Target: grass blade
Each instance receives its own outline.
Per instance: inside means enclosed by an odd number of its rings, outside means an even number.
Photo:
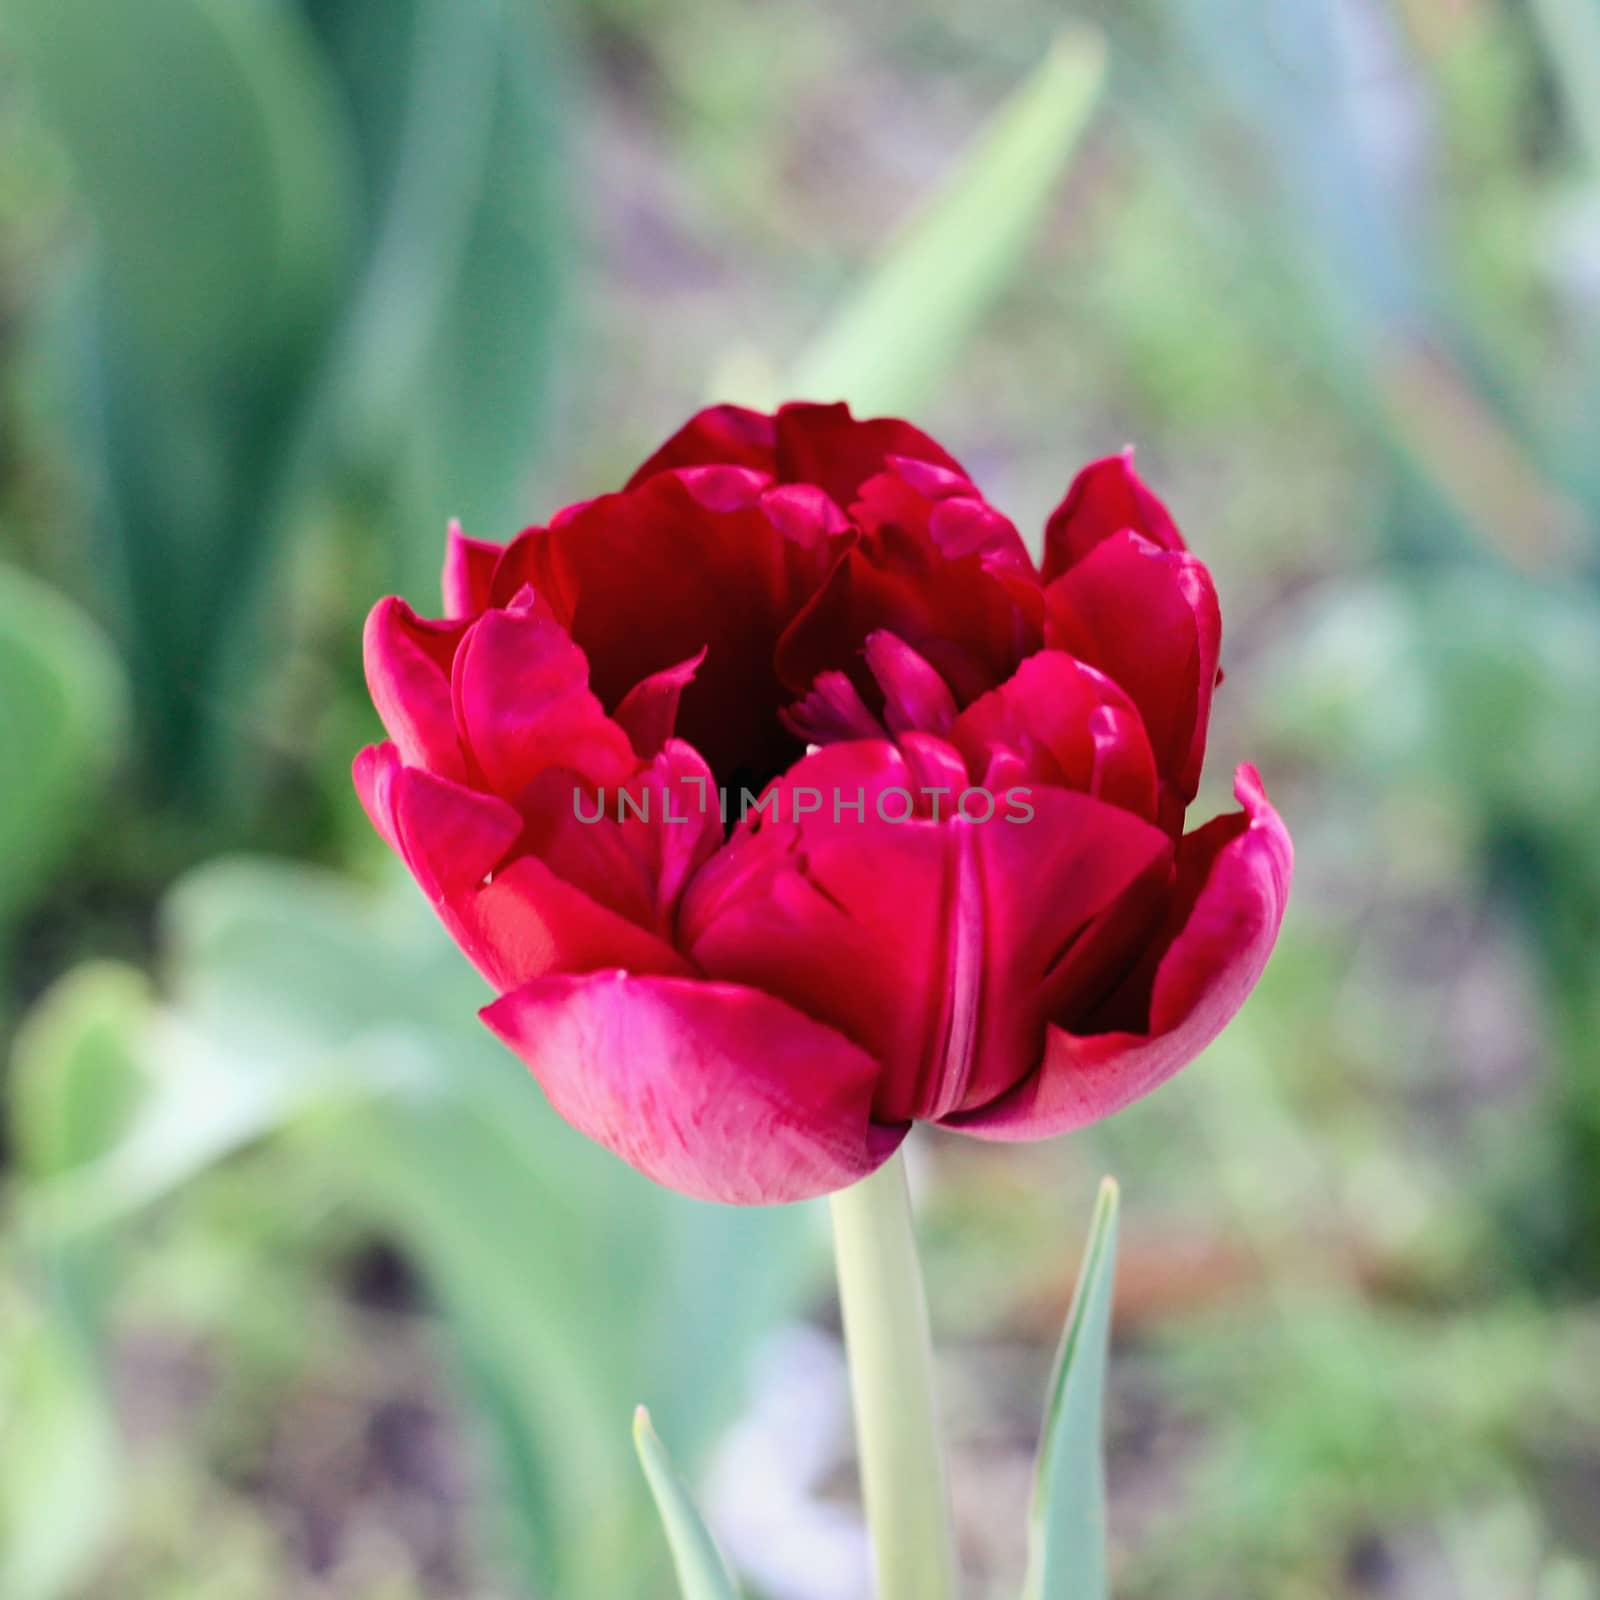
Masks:
[[[1118,1188],[1109,1177],[1102,1183],[1074,1299],[1056,1358],[1038,1460],[1029,1531],[1030,1556],[1023,1600],[1106,1600],[1108,1593],[1103,1447],[1103,1406],[1115,1270]]]
[[[635,1446],[666,1531],[683,1600],[738,1600],[738,1591],[726,1565],[694,1503],[690,1491],[677,1472],[650,1423],[649,1412],[641,1405],[635,1412],[633,1431]]]
[[[923,398],[946,368],[957,346],[1008,280],[1062,174],[1095,105],[1106,72],[1103,37],[1084,26],[1067,30],[1027,81],[1003,105],[947,183],[910,222],[878,268],[789,375],[788,394],[822,400],[844,398],[865,413],[905,410]]]

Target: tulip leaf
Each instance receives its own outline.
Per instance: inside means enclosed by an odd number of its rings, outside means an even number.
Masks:
[[[1103,1396],[1106,1377],[1115,1265],[1118,1198],[1117,1185],[1109,1178],[1102,1183],[1075,1294],[1056,1359],[1043,1430],[1030,1515],[1028,1569],[1023,1600],[1105,1600],[1108,1593],[1103,1445]]]
[[[658,1537],[643,1496],[629,1496],[637,1469],[620,1431],[606,1426],[643,1386],[686,1450],[698,1454],[736,1405],[743,1357],[808,1290],[807,1268],[823,1264],[812,1216],[802,1208],[733,1208],[699,1203],[657,1187],[559,1122],[526,1072],[476,1019],[487,990],[408,881],[378,892],[311,868],[238,859],[213,862],[186,876],[163,905],[163,962],[173,996],[147,1030],[156,1081],[121,1139],[87,1165],[28,1188],[27,1218],[65,1234],[106,1226],[195,1179],[251,1141],[293,1140],[296,1158],[396,1241],[428,1285],[495,1489],[493,1535],[529,1592],[630,1598],[649,1593]],[[631,1506],[625,1518],[593,1518],[594,1503]]]
[[[155,778],[191,808],[205,799],[204,775],[229,788],[242,778],[245,716],[216,681],[228,652],[263,654],[252,628],[305,444],[300,428],[351,256],[356,174],[333,83],[298,6],[213,0],[19,0],[10,8],[29,90],[68,158],[90,243],[85,270],[71,280],[58,357],[76,368],[75,427],[99,488],[97,569],[116,604]],[[231,746],[207,773],[206,739]]]
[[[881,263],[788,376],[787,394],[821,400],[843,398],[866,412],[906,411],[926,396],[980,316],[1008,281],[1069,161],[1097,100],[1105,74],[1105,45],[1100,34],[1080,24],[1066,30],[1033,73],[994,116],[945,185],[908,223]]]
[[[647,1409],[641,1406],[636,1409],[633,1430],[635,1446],[658,1509],[672,1553],[683,1600],[737,1600],[738,1590],[725,1562],[696,1507],[691,1492],[678,1473],[651,1424]]]
[[[152,1004],[147,980],[135,969],[104,961],[80,966],[61,979],[34,1005],[18,1032],[13,1048],[9,1085],[10,1121],[21,1175],[33,1181],[62,1175],[105,1154],[123,1134],[146,1082],[136,1036],[137,1025]]]
[[[317,21],[350,106],[355,135],[376,196],[369,248],[342,340],[334,407],[345,452],[361,477],[388,483],[399,507],[388,546],[397,558],[391,585],[423,605],[436,604],[441,532],[453,516],[475,532],[502,530],[515,518],[517,494],[543,429],[562,324],[559,305],[570,254],[562,178],[562,44],[559,20],[545,7],[510,8],[487,0],[346,0]]]
[[[0,1304],[0,1404],[10,1442],[0,1473],[0,1591],[12,1600],[51,1600],[86,1583],[114,1533],[121,1507],[119,1451],[100,1361],[107,1306],[119,1269],[118,1241],[103,1230],[45,1239],[17,1227],[12,1238],[29,1249],[29,1276],[40,1289],[14,1306]],[[148,1078],[139,1051],[141,1029],[153,1006],[145,977],[130,967],[101,961],[84,965],[56,982],[32,1008],[16,1034],[7,1085],[16,1177],[21,1185],[41,1185],[113,1149],[142,1095]]]
[[[102,1391],[102,1380],[79,1329],[68,1315],[15,1293],[9,1283],[0,1283],[0,1409],[7,1447],[0,1455],[0,1592],[10,1600],[59,1600],[63,1595],[87,1593],[126,1494],[126,1464],[120,1461],[112,1411]]]
[[[294,7],[186,0],[13,0],[18,41],[39,106],[63,142],[97,234],[99,264],[117,311],[136,333],[142,358],[173,369],[211,371],[233,359],[269,357],[330,291],[345,239],[344,170],[328,156],[341,148],[336,106]]]
[[[120,741],[125,686],[118,664],[105,640],[65,597],[15,569],[0,566],[0,742],[6,753],[0,776],[0,923],[19,910],[46,878],[83,817],[82,798],[106,768]]]

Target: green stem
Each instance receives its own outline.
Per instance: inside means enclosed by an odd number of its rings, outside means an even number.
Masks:
[[[874,1550],[878,1600],[955,1600],[957,1586],[948,1497],[933,1399],[931,1334],[903,1159],[898,1153],[872,1176],[832,1197],[831,1206],[841,1306],[854,1403],[863,1497]]]

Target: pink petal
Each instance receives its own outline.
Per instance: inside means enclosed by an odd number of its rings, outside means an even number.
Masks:
[[[670,945],[645,928],[594,900],[532,855],[519,856],[481,888],[458,894],[439,904],[440,915],[463,950],[494,987],[503,992],[545,975],[619,968],[641,973],[688,973],[693,969]]]
[[[462,949],[491,983],[503,990],[548,973],[622,967],[641,972],[687,973],[688,965],[666,942],[596,902],[533,857],[521,856],[503,867],[499,865],[523,832],[523,820],[508,803],[400,764],[393,744],[364,749],[355,764],[356,787],[376,827],[402,858]]]
[[[1048,648],[1065,651],[1104,672],[1126,692],[1144,720],[1159,771],[1187,803],[1198,789],[1221,640],[1220,612],[1210,576],[1201,561],[1186,553],[1159,549],[1138,533],[1123,532],[1106,539],[1045,589],[1045,637]]]
[[[955,719],[958,708],[947,684],[922,656],[890,632],[878,629],[866,637],[865,650],[866,663],[884,695],[886,720],[891,731],[897,734],[915,729],[943,735]]]
[[[355,758],[352,767],[352,777],[358,797],[374,827],[390,848],[401,853],[393,813],[392,782],[401,765],[399,754],[393,742],[388,740],[362,748]]]
[[[614,713],[614,719],[628,735],[637,754],[644,760],[651,760],[674,733],[679,703],[684,688],[692,681],[706,654],[704,647],[696,654],[648,676],[628,691]]]
[[[886,730],[869,709],[846,674],[839,671],[825,671],[818,674],[808,693],[781,713],[784,725],[799,739],[808,744],[824,745],[849,740],[887,738]]]
[[[855,419],[847,405],[797,402],[782,406],[775,417],[777,476],[783,482],[802,482],[820,486],[839,506],[849,507],[864,481],[884,470],[891,457],[904,457],[943,468],[963,479],[967,476],[959,463],[934,440],[910,424],[895,418]]]
[[[1253,766],[1240,766],[1234,787],[1245,811],[1198,831],[1207,837],[1197,854],[1206,870],[1188,915],[1155,971],[1147,1027],[1141,1032],[1082,1034],[1051,1026],[1042,1066],[1024,1082],[984,1107],[947,1119],[951,1126],[982,1137],[1004,1140],[1044,1138],[1102,1119],[1153,1090],[1201,1052],[1233,1017],[1261,975],[1277,936],[1289,890],[1294,852],[1286,830],[1265,796]]]
[[[958,750],[944,739],[932,734],[912,730],[900,734],[897,744],[912,780],[913,791],[919,798],[918,814],[935,821],[958,814],[961,809],[961,798],[972,786],[968,765]],[[982,811],[984,804],[982,798],[975,796],[973,802],[974,811]]]
[[[522,820],[516,809],[504,801],[416,768],[399,767],[388,786],[397,847],[425,894],[436,903],[463,891],[476,888],[502,862],[522,832]]]
[[[462,735],[491,789],[515,801],[546,767],[568,768],[597,784],[619,783],[634,770],[638,762],[625,731],[607,717],[588,685],[588,665],[583,654],[555,621],[538,609],[496,610],[487,611],[471,628],[456,658],[453,685],[456,717]]]
[[[1147,732],[1135,708],[1108,703],[1098,707],[1089,715],[1089,731],[1093,752],[1087,792],[1142,816],[1158,816],[1157,775]]]
[[[742,1205],[784,1202],[819,1196],[857,1181],[886,1160],[904,1137],[905,1128],[878,1126],[870,1118],[877,1063],[838,1034],[765,994],[730,984],[603,973],[536,980],[484,1009],[484,1020],[530,1067],[560,1116],[660,1184],[698,1198]]]
[[[768,809],[745,820],[692,884],[680,914],[680,944],[709,975],[769,991],[836,1027],[886,1065],[878,1112],[884,1121],[907,1120],[914,1112],[917,1076],[942,1009],[947,846],[938,827],[882,819],[909,816],[915,808],[914,777],[893,745],[863,741],[831,745],[804,760],[762,795]],[[830,871],[814,872],[813,849],[834,843],[870,864],[871,885],[852,874],[856,889],[838,898]],[[817,806],[804,823],[794,821],[797,808]]]
[[[366,677],[374,705],[404,764],[425,767],[451,778],[466,777],[466,766],[456,729],[450,690],[451,665],[467,626],[462,622],[421,620],[402,600],[390,596],[375,605],[365,624],[363,648]]]
[[[765,414],[737,406],[723,405],[701,410],[633,473],[625,488],[634,489],[659,472],[691,466],[727,464],[744,466],[771,473],[775,467],[775,429],[773,419]]]
[[[955,560],[971,555],[979,555],[988,571],[1007,570],[1032,584],[1037,583],[1035,569],[1015,525],[980,498],[969,495],[944,500],[935,505],[929,520],[930,537],[948,559]]]
[[[1132,530],[1164,550],[1180,552],[1187,548],[1167,508],[1141,481],[1134,469],[1134,453],[1131,447],[1120,453],[1095,461],[1081,470],[1046,525],[1043,576],[1046,583],[1054,580],[1107,539],[1125,530]]]
[[[681,741],[669,740],[648,768],[620,787],[589,795],[572,773],[552,770],[543,774],[525,794],[523,807],[527,822],[524,845],[562,877],[583,890],[591,899],[671,940],[679,899],[690,878],[723,841],[722,821],[714,779],[699,754]]]
[[[762,494],[760,503],[764,512],[785,538],[808,549],[818,547],[849,532],[850,524],[844,513],[821,489],[809,484],[792,483],[774,485]]]
[[[1103,951],[1102,962],[1119,955],[1125,961],[1159,914],[1161,901],[1150,891],[1167,881],[1172,843],[1155,825],[1081,793],[1034,787],[1028,795],[1033,814],[1021,825],[997,821],[963,830],[974,837],[982,923],[975,941],[983,972],[970,1057],[963,1070],[950,1073],[929,1115],[936,1118],[958,1109],[984,1104],[1028,1075],[1039,1059],[1048,1023],[1075,973],[1069,955],[1090,941]]]
[[[1048,649],[1028,658],[1004,684],[974,701],[956,720],[949,736],[975,771],[983,771],[991,748],[1041,749],[1050,755],[1054,767],[1044,775],[1069,787],[1099,795],[1146,818],[1157,816],[1156,768],[1147,733],[1129,697],[1103,673],[1061,650]]]
[[[504,550],[499,545],[465,536],[458,521],[452,521],[449,527],[442,581],[443,598],[446,618],[455,619],[474,617],[488,607],[496,567]]]
[[[675,474],[676,480],[700,506],[709,511],[723,513],[751,510],[761,504],[765,493],[771,486],[771,475],[749,468],[721,464],[682,468]]]
[[[881,1121],[933,1116],[996,1094],[1027,1072],[1037,1060],[1053,999],[1047,976],[1084,926],[1171,851],[1170,840],[1150,824],[1084,795],[1049,789],[1034,793],[1032,821],[1016,822],[1003,794],[962,807],[973,821],[951,821],[962,797],[946,794],[936,823],[925,805],[906,821],[924,773],[892,746],[865,742],[830,746],[801,762],[768,791],[769,810],[758,827],[747,821],[701,873],[683,902],[680,940],[707,973],[767,990],[836,1027],[885,1064],[876,1104]]]

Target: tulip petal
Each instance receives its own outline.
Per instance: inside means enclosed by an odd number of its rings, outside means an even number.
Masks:
[[[515,808],[505,801],[416,768],[399,767],[388,786],[397,846],[424,893],[435,903],[478,886],[501,863],[522,834],[522,820]]]
[[[614,713],[614,719],[628,735],[635,751],[643,761],[653,759],[674,732],[681,695],[704,660],[707,651],[703,649],[673,666],[651,674],[628,691]]]
[[[489,606],[495,571],[504,547],[491,542],[470,538],[464,534],[458,521],[452,521],[448,531],[442,586],[445,616],[450,619],[472,618]]]
[[[499,864],[523,833],[523,818],[504,801],[401,764],[394,745],[387,743],[362,750],[353,768],[357,790],[376,828],[403,859],[456,941],[491,984],[503,990],[548,973],[622,967],[641,972],[685,973],[690,967],[666,942],[592,898],[531,856],[522,855],[502,868]]]
[[[620,968],[639,973],[689,974],[692,966],[668,944],[640,925],[601,905],[534,856],[519,856],[482,888],[452,897],[438,906],[442,919],[461,948],[496,989],[504,991],[546,975]]]
[[[617,706],[640,681],[705,650],[703,664],[681,692],[675,732],[703,754],[724,783],[740,774],[763,781],[801,752],[778,718],[779,709],[810,683],[787,693],[773,670],[774,647],[787,624],[833,560],[834,539],[810,544],[792,538],[767,514],[759,485],[748,473],[698,468],[658,472],[634,490],[593,501],[568,522],[518,539],[502,562],[497,591],[518,575],[547,598],[590,663],[594,691],[605,706]]]
[[[921,655],[887,630],[877,630],[867,636],[864,650],[867,665],[885,698],[885,720],[894,734],[915,730],[944,735],[957,715],[956,703],[946,683]]]
[[[364,629],[363,650],[366,680],[377,712],[405,764],[428,768],[452,779],[466,777],[466,765],[456,727],[450,688],[451,666],[467,627],[462,622],[421,620],[401,599],[389,597],[379,602],[369,615]]]
[[[867,479],[884,471],[892,456],[933,464],[966,480],[965,470],[935,440],[910,424],[895,418],[855,419],[847,405],[799,402],[782,405],[776,416],[776,470],[779,481],[818,484],[838,505],[848,508]]]
[[[1145,1030],[1081,1034],[1051,1026],[1042,1065],[1030,1077],[986,1106],[945,1119],[961,1131],[996,1140],[1036,1139],[1068,1131],[1102,1119],[1156,1088],[1199,1054],[1235,1015],[1263,971],[1281,925],[1292,874],[1293,849],[1286,830],[1265,796],[1253,766],[1240,766],[1234,787],[1245,811],[1208,825],[1184,843],[1206,836],[1179,875],[1180,883],[1206,869],[1184,921],[1155,969]]]
[[[887,1159],[904,1137],[905,1127],[879,1126],[870,1117],[877,1062],[842,1036],[768,995],[733,984],[597,973],[535,980],[507,994],[481,1013],[488,1026],[525,1061],[562,1118],[659,1183],[698,1198],[736,1204],[776,1203],[815,1197],[856,1182]]]
[[[949,735],[975,772],[984,770],[988,751],[998,747],[1020,752],[1040,750],[1051,758],[1044,778],[1106,799],[1149,819],[1157,816],[1155,759],[1143,723],[1126,693],[1104,673],[1061,650],[1048,649],[1026,659],[1006,683],[973,701],[957,718]]]
[[[809,484],[780,484],[765,489],[760,498],[761,508],[786,539],[808,549],[815,548],[849,532],[850,523],[843,511],[821,489]]]
[[[1046,647],[1066,652],[1101,670],[1126,691],[1145,723],[1158,770],[1185,803],[1193,798],[1199,783],[1221,642],[1220,612],[1209,573],[1197,557],[1161,549],[1137,533],[1121,532],[1099,544],[1044,591]]]
[[[625,732],[606,716],[598,698],[588,689],[589,669],[583,653],[552,618],[536,606],[490,610],[473,624],[457,655],[453,677],[455,712],[460,731],[491,788],[514,801],[547,767],[569,768],[596,784],[619,783],[635,769],[638,760]]]
[[[916,781],[899,751],[885,741],[830,744],[801,762],[762,795],[764,810],[741,820],[728,844],[703,868],[685,898],[680,918],[680,944],[710,976],[759,987],[838,1028],[885,1064],[878,1111],[884,1120],[899,1121],[913,1115],[917,1081],[943,1006],[947,849],[941,828],[914,821]],[[862,862],[841,897],[827,866],[814,873],[814,851],[831,847]]]
[[[862,531],[855,610],[864,617],[879,606],[881,625],[900,636],[935,667],[963,704],[1004,676],[1039,643],[1043,603],[1037,576],[1016,528],[953,474],[896,456],[883,472],[863,485],[853,511]]]
[[[721,818],[711,774],[700,756],[684,742],[670,739],[649,767],[615,790],[585,798],[580,780],[568,771],[548,770],[527,790],[523,804],[526,848],[597,902],[670,940],[680,895],[694,873],[723,841]]]
[[[818,746],[850,740],[887,738],[886,729],[868,708],[846,673],[830,670],[818,674],[808,693],[781,713],[784,725],[804,743]]]
[[[919,801],[918,813],[936,821],[963,813],[962,798],[972,785],[967,764],[958,750],[947,741],[933,734],[910,730],[901,734],[896,741]],[[973,815],[982,815],[987,810],[981,788],[973,804]],[[995,804],[999,805],[1001,796],[995,794]]]
[[[957,800],[945,799],[937,822],[913,799],[930,765],[886,744],[863,742],[829,746],[802,761],[768,791],[769,809],[758,828],[748,822],[702,871],[685,899],[680,924],[681,944],[710,975],[763,988],[838,1028],[884,1063],[877,1103],[880,1120],[933,1116],[991,1098],[1037,1062],[1052,997],[1049,976],[1081,930],[1154,866],[1170,860],[1171,841],[1153,825],[1085,795],[1059,789],[1035,790],[1028,821],[995,794],[992,807],[963,806],[970,821],[952,820]],[[958,754],[946,745],[954,771],[962,771]],[[929,747],[940,743],[927,735],[909,735]]]
[[[1000,578],[986,569],[980,556],[948,561],[933,545],[925,533],[885,524],[847,552],[790,624],[777,645],[776,666],[783,683],[796,695],[804,694],[821,671],[846,670],[871,707],[883,697],[861,654],[869,634],[889,631],[918,653],[946,683],[958,703],[966,703],[1005,678],[1038,643],[1038,632]]]
[[[701,410],[633,473],[625,488],[634,489],[660,472],[692,466],[727,464],[743,466],[770,473],[776,469],[775,421],[766,414],[733,405],[720,405]]]
[[[358,797],[369,819],[378,833],[397,854],[401,853],[393,812],[392,782],[402,763],[393,741],[385,741],[364,747],[355,757],[352,767],[352,777]]]
[[[686,467],[673,474],[677,482],[703,509],[713,512],[726,513],[751,510],[761,503],[764,493],[772,487],[770,476],[755,469],[725,464]]]
[[[1163,549],[1180,553],[1187,547],[1166,507],[1140,480],[1134,468],[1134,452],[1131,448],[1091,463],[1078,473],[1061,503],[1046,524],[1043,576],[1047,585],[1108,539],[1123,531],[1133,531]]]

